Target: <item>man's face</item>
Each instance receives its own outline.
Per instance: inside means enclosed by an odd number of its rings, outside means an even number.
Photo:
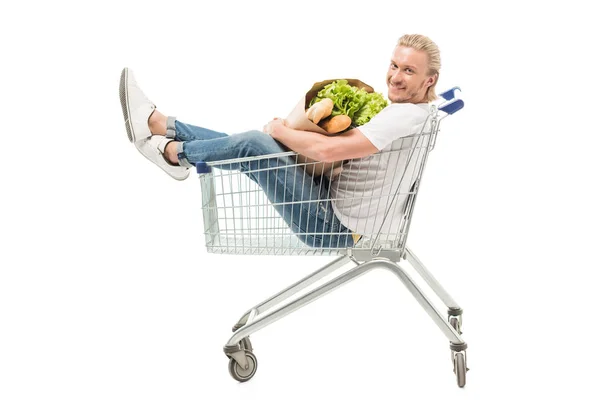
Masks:
[[[426,52],[416,50],[412,48],[396,46],[394,50],[387,75],[388,93],[388,97],[392,103],[418,103],[425,102],[425,96],[428,87],[435,82],[435,77],[427,76],[428,68],[428,61]]]

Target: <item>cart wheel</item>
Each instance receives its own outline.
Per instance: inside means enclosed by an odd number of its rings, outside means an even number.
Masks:
[[[466,374],[467,370],[465,360],[465,354],[462,352],[457,352],[454,357],[454,372],[456,376],[457,380],[457,385],[461,388],[465,386],[466,382]]]
[[[253,377],[256,372],[257,368],[257,360],[254,354],[247,350],[245,354],[248,359],[248,367],[249,368],[245,369],[241,366],[232,358],[230,358],[229,365],[229,372],[232,377],[236,380],[240,382],[245,382],[249,380]]]

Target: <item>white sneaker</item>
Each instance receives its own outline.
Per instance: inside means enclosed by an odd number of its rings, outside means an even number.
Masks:
[[[189,168],[171,164],[167,161],[163,155],[167,144],[173,140],[161,135],[152,135],[148,138],[134,142],[136,147],[148,160],[149,160],[158,166],[173,178],[181,181],[186,179],[190,173]]]
[[[119,93],[127,134],[129,141],[134,143],[152,136],[148,124],[148,119],[156,107],[146,96],[136,83],[132,71],[125,67],[121,73]]]

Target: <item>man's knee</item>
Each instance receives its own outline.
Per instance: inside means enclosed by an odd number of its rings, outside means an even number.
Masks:
[[[254,144],[256,144],[262,147],[271,147],[276,144],[275,140],[271,136],[267,134],[257,130],[246,132],[247,138],[248,141]]]
[[[284,151],[281,147],[278,142],[273,139],[270,135],[257,130],[243,133],[238,135],[240,149],[243,154],[242,156],[256,156],[276,153]]]

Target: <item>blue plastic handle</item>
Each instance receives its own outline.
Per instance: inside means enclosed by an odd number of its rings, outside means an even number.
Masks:
[[[211,168],[206,162],[202,161],[196,163],[196,170],[198,174],[202,174],[211,172]]]
[[[439,110],[440,110],[450,115],[451,115],[458,111],[464,107],[464,103],[462,99],[458,99],[444,106],[439,108]]]
[[[456,86],[438,95],[442,97],[446,100],[450,100],[454,99],[456,90],[461,91],[460,87]]]

